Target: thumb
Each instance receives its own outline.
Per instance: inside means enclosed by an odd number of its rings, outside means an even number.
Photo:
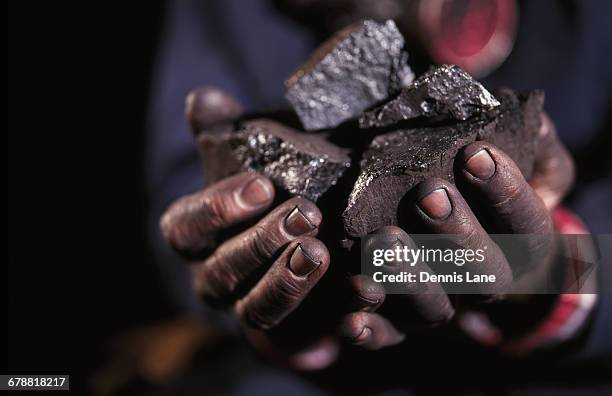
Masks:
[[[217,88],[209,86],[202,86],[192,90],[186,97],[186,116],[193,133],[197,135],[201,132],[234,122],[237,118],[241,116],[243,111],[241,106],[232,96]]]

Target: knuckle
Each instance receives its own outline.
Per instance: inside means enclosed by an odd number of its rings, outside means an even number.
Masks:
[[[502,184],[499,189],[499,193],[494,202],[493,207],[502,211],[510,211],[513,209],[511,207],[513,203],[521,201],[524,196],[525,188],[524,183],[517,183],[515,179],[509,175],[510,174],[505,173],[505,179],[507,179],[507,182]]]
[[[164,239],[168,243],[172,246],[176,246],[175,245],[177,241],[176,234],[177,234],[175,222],[173,220],[173,215],[170,209],[164,213],[160,219],[159,224],[159,228]]]
[[[169,246],[173,248],[175,251],[188,253],[193,246],[191,246],[191,236],[188,229],[175,221],[172,213],[166,212],[160,220],[160,230],[163,238]]]
[[[235,272],[231,270],[228,265],[224,265],[224,260],[219,259],[215,256],[211,256],[201,267],[197,274],[196,285],[198,285],[197,289],[199,289],[203,298],[210,302],[219,303],[223,301],[236,290],[240,282],[240,280]]]
[[[465,230],[460,234],[459,234],[454,238],[454,242],[463,247],[476,247],[483,246],[485,241],[486,235],[480,232],[478,232],[471,222],[464,221],[465,227],[461,227]]]
[[[542,207],[534,214],[532,222],[532,232],[535,234],[545,235],[546,236],[551,237],[554,232],[554,229],[551,218],[544,208]]]
[[[549,253],[554,243],[554,235],[550,221],[546,221],[535,227],[533,233],[528,235],[526,246],[527,252],[531,257],[537,257],[545,255]]]
[[[301,300],[304,294],[304,288],[293,280],[287,278],[281,280],[275,284],[269,285],[268,289],[257,295],[248,297],[238,302],[235,310],[236,314],[241,321],[251,327],[263,330],[269,330],[277,326],[285,316],[295,309]]]
[[[276,321],[271,321],[266,318],[266,315],[262,315],[260,311],[251,307],[241,302],[236,305],[235,312],[237,317],[241,323],[248,327],[260,330],[269,330],[275,327],[279,323]]]
[[[216,190],[205,195],[202,200],[202,205],[205,221],[211,226],[215,228],[223,228],[229,226],[230,222],[229,216],[229,210],[230,210],[228,197]]]
[[[173,227],[171,214],[170,210],[166,210],[162,215],[159,221],[158,225],[164,239],[169,240],[172,233],[172,229]]]
[[[159,221],[159,228],[164,239],[172,246],[179,246],[184,239],[188,236],[184,226],[183,216],[186,206],[186,199],[182,198],[172,203],[168,209],[164,212]]]
[[[273,257],[281,243],[280,243],[278,235],[263,225],[258,224],[254,226],[251,236],[248,241],[248,250],[252,256],[253,259],[258,262],[262,262],[268,260]]]
[[[215,244],[213,228],[208,220],[209,216],[205,213],[203,218],[201,211],[202,199],[199,192],[182,198],[176,201],[164,212],[159,221],[159,226],[160,232],[164,240],[175,250],[182,255],[191,259],[203,257],[210,254],[210,250]]]
[[[456,312],[449,299],[443,299],[440,304],[439,312],[439,316],[432,319],[431,324],[434,326],[441,326],[449,323],[454,317]]]
[[[266,290],[247,297],[236,304],[235,311],[236,315],[242,322],[251,327],[263,330],[268,330],[273,328],[279,324],[282,320],[286,316],[297,307],[305,294],[305,290],[304,285],[288,276],[284,276],[272,284],[269,284]]]
[[[296,305],[300,301],[304,294],[304,286],[297,281],[288,276],[283,276],[280,280],[271,290],[272,298],[273,301],[280,306],[289,307]]]

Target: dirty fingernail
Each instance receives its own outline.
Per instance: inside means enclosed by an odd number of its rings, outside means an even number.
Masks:
[[[290,270],[298,277],[304,277],[308,275],[314,271],[322,262],[315,260],[306,253],[302,247],[302,245],[298,245],[298,246],[293,253],[290,260],[289,265]]]
[[[285,220],[285,230],[290,234],[294,236],[298,236],[306,233],[311,231],[317,227],[308,219],[308,217],[301,212],[297,206],[288,215]]]
[[[443,219],[449,216],[452,210],[452,207],[447,193],[444,188],[440,188],[431,192],[421,199],[417,206],[428,216],[433,219]]]
[[[494,175],[496,168],[495,163],[486,149],[482,149],[476,153],[469,158],[466,162],[465,167],[468,172],[475,177],[482,180],[486,180],[490,178]]]

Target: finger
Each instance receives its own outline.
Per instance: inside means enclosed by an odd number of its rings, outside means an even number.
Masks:
[[[213,129],[217,126],[233,122],[242,114],[242,108],[236,100],[226,93],[219,89],[208,86],[203,86],[193,90],[187,95],[186,102],[186,116],[194,134],[197,134],[203,131]]]
[[[479,197],[493,209],[495,217],[502,232],[525,234],[547,234],[552,232],[552,227],[549,216],[542,201],[525,180],[519,169],[511,158],[490,143],[482,142],[475,142],[465,147],[461,154],[464,166],[462,171],[465,181],[479,193]]]
[[[268,330],[274,327],[298,307],[301,302],[326,271],[329,265],[329,254],[324,244],[317,239],[306,237],[301,237],[291,243],[257,284],[241,299],[235,304],[235,312],[238,318],[246,325],[257,329]]]
[[[554,124],[548,116],[542,113],[542,125],[539,132],[538,139],[536,158],[534,165],[534,172],[529,183],[543,201],[549,211],[558,205],[570,189],[573,183],[575,175],[575,170],[574,163],[568,151],[558,138]]]
[[[500,233],[515,234],[521,234],[525,237],[519,237],[526,250],[527,255],[532,259],[527,263],[521,263],[523,267],[527,268],[531,265],[536,265],[546,258],[553,250],[554,239],[553,235],[554,231],[550,215],[541,199],[525,180],[516,164],[503,152],[491,144],[484,142],[477,142],[466,146],[461,155],[464,165],[462,173],[466,183],[488,211],[488,217],[493,219]]]
[[[161,232],[166,240],[176,251],[185,256],[193,258],[207,253],[214,244],[214,234],[219,231],[239,222],[246,220],[262,212],[274,201],[274,187],[268,179],[256,173],[245,172],[225,179],[209,187],[204,190],[182,198],[174,202],[161,218],[160,223]]]
[[[465,271],[471,274],[486,275],[495,275],[495,282],[487,282],[473,283],[474,292],[488,297],[506,290],[512,281],[512,272],[504,254],[499,247],[489,236],[475,216],[471,209],[454,185],[447,181],[434,178],[421,183],[413,190],[416,204],[411,206],[416,222],[429,233],[453,235],[449,239],[462,249],[485,252],[483,261],[467,260],[462,264]]]
[[[288,243],[300,236],[315,236],[322,219],[319,209],[311,202],[303,198],[297,197],[283,203],[252,227],[225,242],[206,260],[194,266],[194,288],[211,302],[222,303],[232,301],[239,292],[238,288],[241,283],[249,279],[255,272],[266,268]]]
[[[340,348],[338,337],[327,335],[318,337],[304,344],[293,341],[289,347],[285,345],[279,345],[269,331],[258,330],[253,328],[244,328],[245,335],[253,347],[279,366],[287,366],[294,370],[307,371],[320,370],[326,368],[337,360]]]
[[[345,316],[342,321],[339,330],[340,336],[344,338],[352,344],[367,350],[376,350],[401,343],[405,339],[405,335],[397,330],[390,321],[375,313],[365,312],[354,312]]]
[[[370,276],[360,274],[351,277],[350,283],[352,292],[350,308],[351,311],[361,311],[374,312],[381,306],[385,299],[385,288],[379,283],[374,282]]]
[[[308,371],[320,370],[329,366],[338,358],[340,347],[338,339],[335,337],[324,337],[293,355],[289,360],[289,365],[293,370]]]
[[[399,316],[397,323],[402,323],[408,326],[417,326],[435,327],[449,322],[455,314],[455,310],[447,294],[439,283],[434,282],[420,283],[413,283],[400,282],[385,286],[389,287],[386,294],[399,294],[395,296],[388,296],[387,302],[383,308],[393,316]],[[388,241],[393,243],[386,243],[386,248],[397,249],[417,249],[416,244],[403,229],[395,226],[385,226],[374,233],[380,241]],[[424,272],[433,273],[432,269],[420,260],[412,265],[406,262],[398,262],[394,259],[385,263],[383,270],[385,274],[392,274],[396,275],[402,272],[413,273]]]

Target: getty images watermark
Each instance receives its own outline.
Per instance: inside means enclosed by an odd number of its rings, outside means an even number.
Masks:
[[[546,249],[534,249],[542,235],[522,235],[496,234],[487,236],[487,243],[480,243],[476,249],[465,245],[474,246],[473,241],[459,235],[419,234],[406,237],[372,234],[361,239],[361,273],[371,277],[373,281],[383,285],[389,294],[439,293],[464,294],[500,293],[525,294],[544,294],[612,292],[612,282],[598,283],[598,270],[602,266],[610,267],[612,254],[612,235],[555,235],[554,243]]]
[[[458,248],[454,249],[428,248],[424,246],[413,248],[397,245],[392,249],[374,249],[372,253],[372,265],[377,268],[386,265],[391,265],[399,267],[407,266],[414,267],[419,263],[430,266],[438,263],[453,264],[459,267],[473,263],[484,263],[487,246],[480,249],[468,249]],[[427,270],[422,270],[417,272],[403,271],[396,273],[386,273],[382,270],[372,273],[373,280],[378,283],[393,282],[406,282],[410,283],[423,282],[435,282],[456,283],[460,282],[477,283],[484,282],[493,283],[497,280],[495,274],[470,273],[469,271],[461,272],[454,271],[450,274],[437,274]]]

